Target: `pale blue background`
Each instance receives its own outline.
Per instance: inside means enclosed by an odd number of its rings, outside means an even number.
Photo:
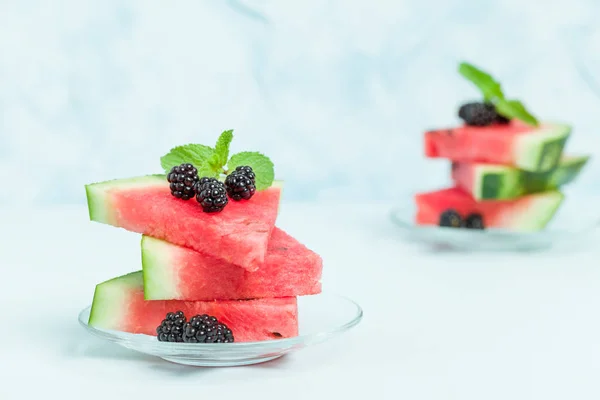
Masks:
[[[447,184],[447,164],[423,159],[421,137],[425,128],[454,124],[457,104],[478,94],[455,73],[457,62],[463,58],[485,67],[501,79],[509,95],[521,98],[541,118],[572,122],[575,128],[569,150],[597,152],[600,102],[586,73],[595,71],[600,63],[572,57],[575,49],[582,55],[600,53],[600,36],[595,30],[600,9],[598,0],[525,0],[265,1],[62,1],[0,1],[0,176],[5,188],[0,190],[0,203],[28,204],[83,203],[83,185],[88,182],[159,172],[159,157],[174,145],[195,141],[210,144],[223,129],[236,129],[233,151],[260,149],[274,160],[278,177],[287,180],[286,198],[297,200],[349,197],[359,199],[400,201],[415,189],[432,188]],[[599,168],[592,163],[576,187],[582,191],[598,191]]]

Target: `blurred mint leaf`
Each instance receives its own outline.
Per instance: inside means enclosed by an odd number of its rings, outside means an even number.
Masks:
[[[521,101],[515,100],[500,100],[495,103],[496,111],[501,115],[507,118],[512,119],[518,119],[530,125],[537,126],[539,125],[537,118],[530,113],[525,107]]]
[[[274,180],[274,166],[271,160],[266,156],[258,152],[241,152],[231,156],[230,160],[227,164],[229,171],[233,171],[237,166],[250,166],[253,170],[256,176],[256,186],[257,190],[263,190],[269,188],[272,184]]]
[[[165,155],[161,157],[160,161],[162,167],[166,173],[169,173],[172,167],[185,163],[192,163],[196,168],[200,169],[199,167],[207,162],[213,155],[214,151],[211,147],[199,144],[188,144],[173,148]]]
[[[462,76],[473,83],[483,94],[484,100],[489,101],[505,99],[500,83],[495,80],[492,76],[473,65],[465,62],[460,63],[458,71]]]
[[[459,73],[479,88],[483,95],[485,101],[491,101],[495,106],[497,113],[511,120],[516,119],[520,120],[530,125],[536,126],[539,125],[537,118],[530,113],[525,107],[521,101],[515,100],[506,100],[500,84],[490,75],[471,64],[463,62],[459,66]]]

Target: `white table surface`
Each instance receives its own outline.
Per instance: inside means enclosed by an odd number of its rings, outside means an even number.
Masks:
[[[0,263],[3,273],[0,285],[2,332],[0,339],[0,400],[49,398],[74,399],[168,399],[177,390],[186,390],[190,398],[251,399],[301,399],[340,398],[501,400],[600,399],[600,285],[599,246],[581,246],[577,250],[513,254],[441,253],[403,242],[387,219],[388,205],[308,205],[283,203],[278,224],[324,257],[323,290],[343,293],[359,302],[366,312],[362,323],[340,338],[258,366],[214,369],[185,367],[137,354],[89,336],[77,323],[77,313],[91,302],[95,283],[139,268],[139,235],[88,221],[85,207],[53,209],[0,209]]]

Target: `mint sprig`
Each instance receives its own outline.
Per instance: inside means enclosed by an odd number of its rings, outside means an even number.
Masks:
[[[465,62],[459,64],[458,71],[463,77],[473,83],[481,92],[485,101],[494,104],[497,113],[509,119],[518,119],[528,124],[535,126],[539,125],[537,118],[526,109],[522,102],[515,100],[508,100],[506,99],[501,86],[499,82],[495,80],[492,76],[473,65]]]
[[[189,144],[173,148],[165,155],[161,159],[161,165],[166,174],[175,166],[185,163],[192,163],[198,170],[198,176],[203,177],[222,178],[239,166],[250,166],[253,170],[256,176],[256,186],[257,190],[264,190],[271,186],[274,180],[274,166],[271,160],[266,156],[258,152],[254,152],[246,151],[237,153],[229,157],[230,151],[230,146],[234,136],[232,130],[226,130],[219,136],[214,147],[198,144]]]

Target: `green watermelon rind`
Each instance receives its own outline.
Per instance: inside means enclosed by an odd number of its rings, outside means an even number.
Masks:
[[[515,165],[521,169],[536,172],[543,172],[548,171],[556,167],[560,160],[564,148],[567,141],[570,136],[572,128],[568,124],[548,123],[544,123],[539,129],[526,135],[519,135],[514,147],[515,157]]]
[[[142,280],[142,275],[141,271],[137,271],[108,280],[97,285],[95,289],[88,324],[91,326],[103,327],[101,326],[116,326],[123,316],[116,311],[123,310],[127,303],[127,299],[123,295],[129,291],[123,291],[123,288],[133,289],[139,287]]]
[[[545,172],[533,172],[520,170],[514,167],[492,164],[475,164],[473,183],[472,188],[466,188],[477,201],[494,200],[512,200],[524,195],[557,189],[575,180],[591,156],[586,155],[582,156],[564,155],[557,166],[552,170]]]
[[[560,168],[553,173],[548,181],[547,188],[558,188],[567,184],[575,180],[583,168],[588,162],[590,158],[589,154],[582,156],[568,156],[564,157],[560,164]]]
[[[163,266],[172,264],[170,257],[169,258],[171,245],[162,240],[144,235],[142,235],[141,245],[142,259],[142,268],[144,288],[144,300],[171,299],[180,297],[178,291],[178,285],[177,278],[173,272]]]
[[[529,204],[528,208],[525,212],[522,211],[515,215],[508,214],[504,216],[515,222],[511,226],[512,229],[524,232],[535,232],[544,229],[554,216],[564,200],[564,194],[557,190],[553,190],[537,194],[530,196],[535,196]]]
[[[520,186],[521,180],[521,174],[519,170],[501,165],[483,164],[475,166],[475,175],[471,190],[473,197],[477,200],[504,199],[509,199],[517,197],[521,194]]]
[[[122,179],[117,179],[101,182],[93,183],[85,185],[89,216],[90,220],[112,225],[115,221],[108,195],[111,190],[141,187],[148,187],[153,185],[160,186],[164,186],[166,181],[166,175],[148,175]]]

